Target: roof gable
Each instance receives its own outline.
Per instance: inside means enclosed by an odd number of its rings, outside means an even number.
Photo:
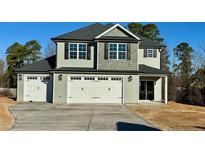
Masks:
[[[121,29],[121,33],[122,32],[128,36],[135,38],[136,40],[140,40],[141,39],[129,31],[119,24],[116,24],[114,25],[108,29],[97,36],[94,38],[98,39],[102,37],[103,36],[109,35],[109,33],[113,32],[113,29],[116,33],[116,29],[117,27],[120,31]],[[121,34],[122,36],[122,33]]]
[[[117,37],[115,36],[124,37],[129,37],[129,35],[117,27],[113,29],[109,32],[104,35],[105,36],[110,36]]]

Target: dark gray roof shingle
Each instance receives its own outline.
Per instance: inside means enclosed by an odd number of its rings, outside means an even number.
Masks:
[[[111,23],[104,25],[99,23],[95,23],[82,28],[76,30],[59,36],[52,38],[52,40],[75,40],[90,41],[94,40],[94,38],[107,30],[113,26],[115,25]],[[146,37],[141,36],[137,34],[137,35],[135,34],[137,37],[141,39],[140,48],[159,48],[163,47],[163,45],[159,43],[146,38]],[[117,38],[113,36],[109,37],[104,36],[99,39],[108,39],[112,40],[117,39],[123,39],[126,41],[137,41],[133,38],[131,37],[117,37]]]
[[[26,65],[22,67],[15,70],[17,72],[48,72],[48,70],[53,69],[55,68],[56,64],[56,57],[55,55],[50,57],[49,57],[45,59],[39,61],[35,63]]]
[[[139,71],[140,73],[153,74],[170,74],[170,72],[165,71],[161,69],[154,68],[143,64],[140,64],[139,67]]]
[[[95,23],[95,24],[90,25],[79,29],[62,35],[52,38],[52,40],[92,40],[97,36],[107,30],[113,26],[113,24],[109,24],[103,25],[99,23]]]
[[[51,70],[52,71],[56,72],[60,71],[64,72],[65,71],[71,73],[86,73],[84,72],[93,73],[102,73],[119,74],[123,73],[136,74],[142,73],[149,74],[170,74],[170,72],[163,71],[163,70],[151,67],[146,65],[140,64],[139,66],[139,70],[99,70],[92,68],[79,68],[67,67],[63,67]]]
[[[166,47],[164,45],[158,42],[153,41],[147,38],[140,35],[135,35],[138,36],[141,40],[141,42],[139,46],[141,48],[153,48],[151,49],[155,48],[153,49],[157,48]]]

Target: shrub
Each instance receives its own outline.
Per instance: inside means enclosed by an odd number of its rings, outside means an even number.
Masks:
[[[8,89],[4,89],[0,91],[0,96],[12,98],[14,97],[13,93]]]

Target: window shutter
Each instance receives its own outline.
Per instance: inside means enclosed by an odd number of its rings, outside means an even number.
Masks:
[[[131,58],[130,43],[128,43],[127,46],[127,60],[130,60]]]
[[[64,55],[64,59],[68,59],[69,55],[68,44],[66,41],[65,46]]]
[[[144,49],[144,58],[147,58],[147,49]]]
[[[105,45],[104,50],[104,59],[107,60],[108,58],[108,43],[103,44]]]
[[[91,60],[91,45],[89,43],[87,46],[87,60]]]
[[[155,57],[156,59],[157,55],[157,49],[154,49],[153,53],[153,57]]]

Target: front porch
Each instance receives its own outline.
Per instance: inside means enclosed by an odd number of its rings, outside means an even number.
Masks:
[[[167,98],[168,98],[167,94],[168,90],[168,83],[167,79],[168,77],[164,75],[162,76],[158,75],[152,76],[154,75],[140,75],[139,80],[139,103],[152,103],[154,102],[159,103],[163,103],[167,104],[168,100]]]

